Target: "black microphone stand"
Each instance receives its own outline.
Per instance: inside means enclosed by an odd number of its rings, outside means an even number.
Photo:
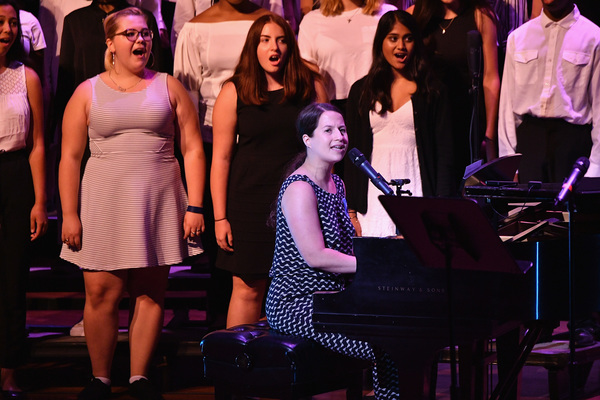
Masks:
[[[410,179],[392,179],[389,183],[389,185],[397,187],[396,188],[396,196],[402,196],[403,194],[408,196],[412,196],[412,192],[409,190],[402,190],[402,188],[404,184],[408,184],[411,182]]]
[[[470,162],[471,164],[481,159],[480,150],[481,144],[480,121],[479,122],[480,108],[479,94],[480,90],[480,71],[476,71],[472,73],[472,84],[469,91],[472,101],[472,112],[470,124],[469,140],[470,146]]]

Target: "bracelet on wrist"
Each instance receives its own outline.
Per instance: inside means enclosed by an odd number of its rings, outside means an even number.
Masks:
[[[224,218],[216,219],[215,218],[215,222],[224,221],[222,220],[227,220],[227,219],[225,216]]]
[[[199,207],[193,206],[188,205],[187,208],[187,212],[189,212],[199,214],[204,214],[204,210],[203,207]]]

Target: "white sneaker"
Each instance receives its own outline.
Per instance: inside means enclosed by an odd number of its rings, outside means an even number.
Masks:
[[[70,330],[70,336],[85,336],[83,317],[79,322],[74,325]]]

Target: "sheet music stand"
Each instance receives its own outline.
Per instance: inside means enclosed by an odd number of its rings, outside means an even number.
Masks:
[[[452,278],[453,269],[500,272],[517,274],[526,272],[532,265],[531,263],[519,263],[514,260],[502,243],[499,237],[475,201],[464,199],[379,196],[380,201],[400,232],[413,250],[424,266],[435,268],[445,268],[447,272],[448,317],[449,331],[449,344],[451,363],[451,396],[453,400],[458,398],[458,390],[456,369],[457,363],[456,359]]]
[[[466,186],[485,185],[487,181],[512,181],[518,169],[522,155],[518,153],[501,157],[470,169],[467,167],[466,171],[460,186],[461,193]]]
[[[435,268],[448,268],[444,246],[451,250],[451,268],[460,269],[514,273],[525,273],[532,263],[514,260],[476,202],[466,199],[411,197],[379,196],[380,201],[399,231],[404,237],[424,265]]]

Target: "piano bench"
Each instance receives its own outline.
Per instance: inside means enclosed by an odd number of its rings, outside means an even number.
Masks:
[[[569,393],[569,367],[570,353],[568,341],[553,341],[551,342],[539,343],[535,345],[526,362],[527,366],[540,366],[545,368],[548,372],[548,383],[549,395],[551,400],[558,400],[562,398],[567,398]],[[575,364],[576,384],[577,389],[583,388],[586,382],[592,367],[594,361],[600,359],[600,342],[588,347],[576,348],[574,359]]]
[[[213,381],[215,388],[215,400],[230,399],[234,396],[246,396],[282,399],[296,399],[342,389],[346,389],[346,399],[351,400],[362,400],[363,369],[368,366],[365,362],[337,354],[310,340],[280,334],[270,329],[266,320],[252,324],[242,325],[209,333],[200,342],[205,377]]]

